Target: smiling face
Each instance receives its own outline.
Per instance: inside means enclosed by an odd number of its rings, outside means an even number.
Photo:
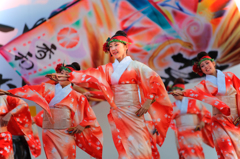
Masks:
[[[209,60],[204,60],[206,61],[201,62],[200,67],[203,73],[207,75],[214,75],[215,77],[216,73],[216,68],[215,67],[216,65],[214,61],[213,62]]]
[[[109,45],[109,50],[112,56],[116,59],[124,59],[122,58],[126,57],[126,53],[128,48],[127,45],[124,44],[120,42],[111,42]]]
[[[70,84],[72,82],[66,81],[59,81],[59,84],[63,87],[64,87]],[[65,75],[69,75],[70,72],[69,72],[65,70],[61,70],[61,74]]]

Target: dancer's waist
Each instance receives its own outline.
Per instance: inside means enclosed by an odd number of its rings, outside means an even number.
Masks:
[[[183,114],[185,115],[180,115],[180,116],[176,118],[176,125],[177,127],[188,126],[195,126],[199,124],[199,119],[197,115],[195,114]]]
[[[118,84],[116,85],[112,85],[111,88],[113,92],[114,96],[114,101],[117,107],[126,106],[135,106],[140,104],[138,90],[138,88],[137,84]]]
[[[56,129],[61,130],[66,129],[70,127],[71,127],[71,112],[68,108],[64,107],[60,107],[62,108],[50,108],[51,113],[52,115],[52,119],[54,123],[52,123],[46,113],[47,112],[44,112],[43,119],[43,123],[42,125],[43,129]]]
[[[235,115],[239,114],[237,113],[238,111],[237,107],[236,96],[234,95],[230,96],[216,96],[218,99],[226,104],[230,107],[231,115],[235,116]],[[213,115],[220,114],[222,113],[215,107],[213,107]]]

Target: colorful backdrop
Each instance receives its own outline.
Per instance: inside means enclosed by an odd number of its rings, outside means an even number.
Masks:
[[[233,0],[146,0],[90,0],[92,1],[82,0],[41,24],[41,25],[22,35],[1,48],[0,52],[3,56],[20,76],[29,84],[38,84],[47,80],[43,75],[54,72],[54,68],[59,62],[70,63],[75,61],[80,63],[83,69],[94,67],[114,61],[108,54],[105,54],[102,50],[102,46],[108,37],[112,35],[118,30],[124,30],[133,42],[129,49],[129,55],[135,60],[141,61],[149,66],[159,73],[166,85],[172,84],[175,79],[179,77],[184,78],[187,82],[199,80],[199,76],[192,72],[192,63],[196,57],[197,53],[201,51],[207,51],[217,61],[217,68],[222,70],[240,63],[240,42],[239,38],[240,32],[240,14],[238,8]]]
[[[1,0],[0,3],[0,47],[6,44],[10,41],[17,37],[38,26],[42,23],[49,19],[66,8],[70,5],[76,1],[74,0],[20,0]]]

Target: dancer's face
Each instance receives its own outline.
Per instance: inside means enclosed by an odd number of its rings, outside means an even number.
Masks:
[[[119,60],[120,59],[124,59],[122,58],[126,57],[126,53],[128,48],[126,47],[128,46],[120,42],[111,42],[109,46],[109,50],[111,54],[114,58]]]
[[[200,67],[203,73],[207,75],[215,75],[216,74],[216,70],[215,65],[216,65],[214,61],[213,62],[209,60],[204,60],[206,61],[201,62]]]
[[[179,96],[174,95],[173,97],[177,100],[180,100],[180,102],[183,98],[184,97],[179,95]],[[177,91],[181,91],[183,90],[177,89],[175,90]]]
[[[72,82],[66,81],[59,81],[59,84],[63,87],[64,87],[70,84]],[[70,72],[66,71],[67,70],[63,70],[62,69],[61,74],[65,75],[69,75]]]

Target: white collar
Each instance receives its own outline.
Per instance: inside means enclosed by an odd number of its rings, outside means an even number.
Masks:
[[[56,93],[62,90],[63,89],[61,85],[59,83],[55,85],[55,93]]]
[[[119,64],[118,60],[115,59],[115,62],[112,64],[113,68],[113,72],[111,76],[111,83],[112,85],[117,84],[118,84],[120,78],[131,62],[132,60],[130,56],[126,56]]]
[[[61,91],[64,91],[70,88],[71,88],[71,83],[63,88],[59,83],[55,85],[55,94]]]
[[[125,63],[123,62],[131,61],[132,60],[130,56],[126,56],[123,60],[119,62],[116,58],[113,64],[112,63],[113,69],[114,71],[120,63]]]
[[[218,90],[218,94],[221,95],[225,95],[226,91],[225,75],[222,71],[218,70],[217,71],[217,77],[216,77],[212,75],[206,75],[206,81],[208,81],[212,83],[217,86]]]
[[[72,91],[71,84],[68,85],[63,88],[62,87],[59,83],[55,85],[55,94],[52,100],[50,101],[49,106],[52,107],[56,104],[60,102]]]
[[[179,108],[181,113],[179,114],[186,114],[188,109],[188,98],[184,97],[183,97],[182,101],[178,100],[176,102],[177,107]]]

